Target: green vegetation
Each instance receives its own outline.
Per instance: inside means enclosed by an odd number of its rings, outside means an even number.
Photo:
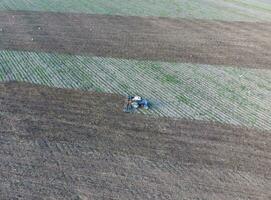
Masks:
[[[271,21],[271,3],[264,0],[211,0],[170,0],[172,1],[164,0],[107,0],[39,0],[0,0],[0,10],[17,10],[40,11],[67,12],[71,12],[95,14],[99,14],[133,16],[154,16],[178,18],[191,18],[233,21],[233,20],[240,21]]]
[[[179,95],[176,97],[180,103],[184,103],[185,104],[190,105],[190,100],[186,97],[183,95]]]
[[[177,78],[176,76],[168,74],[167,74],[163,77],[162,82],[163,83],[167,83],[178,84],[180,82]]]
[[[240,7],[247,8],[254,10],[256,9],[257,10],[261,11],[265,12],[263,11],[271,12],[271,4],[263,1],[255,1],[239,0],[225,0],[223,1],[231,3],[235,5],[239,5]]]
[[[259,127],[271,130],[271,108],[270,101],[271,91],[269,86],[271,74],[271,70],[259,70],[195,64],[175,63],[152,61],[143,61],[107,58],[42,53],[7,51],[0,51],[0,81],[4,81],[15,80],[41,84],[55,87],[68,88],[77,88],[83,90],[115,93],[123,95],[132,94],[137,94],[145,97],[151,100],[155,106],[154,111],[144,113],[159,116],[177,117],[193,119],[218,121],[224,123]]]

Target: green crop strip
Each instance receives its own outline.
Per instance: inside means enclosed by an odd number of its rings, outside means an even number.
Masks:
[[[271,4],[268,4],[263,2],[257,1],[259,2],[251,2],[240,0],[224,0],[225,2],[229,2],[233,4],[234,5],[240,5],[240,7],[253,9],[258,9],[256,10],[262,11],[271,12]]]
[[[267,70],[258,70],[184,63],[173,63],[153,61],[143,61],[120,59],[68,55],[43,53],[8,51],[0,51],[0,81],[6,81],[17,80],[63,88],[71,88],[91,91],[115,93],[123,95],[140,95],[149,99],[154,105],[153,109],[143,113],[159,116],[218,121],[224,123],[249,126],[271,130],[271,110],[270,99],[271,95],[270,84],[271,71]]]
[[[195,0],[191,1],[185,0],[128,0],[75,0],[45,0],[0,0],[0,10],[16,10],[39,11],[66,12],[70,12],[94,14],[116,15],[131,16],[153,16],[177,18],[190,18],[214,20],[239,21],[271,21],[271,3],[261,0],[256,1],[254,0],[208,0]]]

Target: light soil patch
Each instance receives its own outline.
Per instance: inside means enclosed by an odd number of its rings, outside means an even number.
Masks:
[[[147,98],[153,102],[154,106],[153,110],[144,113],[156,116],[162,116],[213,121],[232,124],[271,130],[271,106],[270,102],[271,94],[271,70],[257,70],[217,66],[161,62],[129,60],[109,58],[78,56],[65,55],[42,53],[18,52],[12,51],[0,51],[0,76],[2,81],[13,81],[11,80],[23,81],[57,87],[114,93],[123,95],[132,94],[137,94]]]
[[[271,21],[271,5],[270,1],[262,0],[189,0],[142,0],[96,0],[45,0],[1,0],[0,5],[0,10],[16,10],[39,11],[68,12],[72,12],[94,14],[116,15],[131,16],[153,16],[177,18],[192,18],[213,20],[240,21]]]

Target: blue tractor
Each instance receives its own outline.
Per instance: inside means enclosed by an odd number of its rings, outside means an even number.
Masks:
[[[150,108],[150,104],[148,100],[146,99],[141,98],[143,97],[137,96],[128,96],[127,101],[125,104],[124,108],[124,112],[129,112],[127,113],[134,112],[136,109],[141,108],[148,109]]]

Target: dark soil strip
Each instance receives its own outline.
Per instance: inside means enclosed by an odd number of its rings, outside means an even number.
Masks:
[[[0,12],[0,49],[36,51],[54,52],[91,55],[109,57],[150,60],[171,61],[238,66],[252,68],[265,68],[270,69],[271,57],[271,23],[232,22],[191,20],[186,19],[178,20],[164,18],[112,16],[100,15],[48,13],[40,12],[14,12]]]
[[[122,112],[123,97],[107,94],[88,93],[71,90],[56,89],[25,84],[10,83],[0,85],[0,192],[1,199],[35,199],[45,196],[52,199],[180,199],[269,199],[271,195],[271,133],[205,122],[177,121],[162,118],[156,119],[140,115],[126,114]]]

